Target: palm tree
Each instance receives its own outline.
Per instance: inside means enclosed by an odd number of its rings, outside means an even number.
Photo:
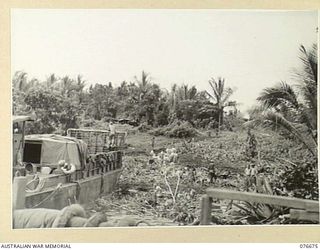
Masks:
[[[23,92],[28,88],[27,73],[22,71],[16,71],[14,75],[12,80],[13,88],[19,91],[21,91]]]
[[[135,76],[135,81],[137,82],[139,90],[139,100],[143,99],[144,96],[148,91],[151,85],[151,82],[150,75],[144,71],[142,71],[141,80],[136,77]]]
[[[167,103],[169,109],[171,122],[175,120],[181,104],[186,101],[194,101],[194,102],[203,100],[207,99],[203,92],[199,92],[196,87],[195,85],[181,84],[182,85],[173,84],[170,92],[166,91],[164,91],[166,95]]]
[[[220,127],[223,123],[223,120],[224,108],[228,106],[229,104],[228,100],[233,93],[232,89],[228,87],[226,89],[225,84],[225,79],[220,77],[219,76],[218,80],[211,78],[209,81],[210,86],[212,91],[212,94],[207,91],[206,92],[209,97],[209,98],[213,99],[213,100],[218,108],[218,129],[220,132]]]
[[[60,84],[61,84],[61,88],[60,86],[62,96],[67,97],[69,97],[71,89],[72,83],[73,85],[73,81],[69,76],[65,76],[61,79]]]
[[[250,127],[261,126],[275,129],[277,131],[280,129],[284,129],[292,135],[306,147],[312,154],[312,155],[316,156],[316,141],[313,140],[312,135],[308,134],[304,125],[300,123],[290,121],[280,112],[275,111],[271,109],[267,109],[264,107],[260,107],[253,109],[250,113],[250,121],[246,122],[244,126]]]
[[[137,84],[137,89],[136,87],[138,94],[137,107],[139,111],[139,118],[140,120],[143,116],[144,117],[146,122],[151,126],[154,122],[154,118],[156,110],[156,108],[160,98],[161,92],[160,86],[156,84],[151,82],[151,78],[149,74],[144,71],[142,71],[141,79],[136,78],[135,76],[135,80]]]
[[[170,98],[169,98],[171,106],[171,112],[174,113],[176,109],[177,101],[177,88],[178,88],[177,84],[174,84],[171,88]]]
[[[80,106],[82,105],[84,98],[84,90],[86,83],[86,82],[81,75],[77,75],[76,86],[76,90],[78,98],[78,102]]]
[[[178,101],[187,100],[196,100],[198,97],[198,91],[197,89],[193,84],[190,88],[188,84],[181,84],[183,85],[179,86],[176,92],[177,92],[177,95]]]
[[[45,87],[51,90],[53,90],[57,88],[59,88],[59,86],[56,86],[56,84],[58,81],[58,77],[54,74],[50,74],[47,78],[45,82]]]
[[[250,123],[271,126],[284,129],[291,134],[298,140],[314,155],[316,155],[317,143],[317,46],[314,44],[309,52],[302,45],[300,48],[300,56],[303,66],[302,70],[296,71],[295,75],[299,82],[297,86],[292,86],[283,81],[273,87],[264,89],[260,96],[256,99],[260,102],[260,107],[253,112],[252,111],[253,119]]]
[[[300,58],[303,65],[302,70],[296,72],[296,76],[300,84],[298,86],[300,92],[303,98],[303,114],[302,118],[307,122],[312,130],[317,130],[317,76],[318,72],[317,71],[318,67],[317,46],[315,43],[312,47],[308,52],[301,44],[300,49]]]

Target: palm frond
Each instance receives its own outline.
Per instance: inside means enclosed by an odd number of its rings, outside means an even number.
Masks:
[[[316,155],[316,145],[311,145],[311,141],[309,136],[305,133],[306,128],[303,124],[295,123],[288,121],[282,114],[269,110],[264,110],[258,116],[258,113],[255,113],[254,119],[250,120],[243,125],[246,127],[250,126],[250,127],[254,126],[271,127],[276,127],[274,126],[280,127],[285,130],[291,134],[298,140],[314,155]]]
[[[210,94],[209,96],[215,101],[218,106],[223,106],[224,102],[225,101],[231,96],[232,92],[230,89],[231,88],[225,89],[224,84],[225,86],[225,79],[220,77],[216,81],[213,77],[209,80],[209,84],[213,93],[213,95]],[[208,94],[208,91],[207,92]]]
[[[13,87],[21,91],[23,91],[25,86],[27,83],[27,73],[22,71],[19,71],[15,72],[15,73],[13,77],[12,84],[13,82]]]
[[[198,96],[198,92],[196,87],[194,86],[193,86],[189,89],[189,93],[188,94],[190,99],[194,99]]]
[[[312,86],[300,85],[298,87],[303,97],[303,104],[307,106],[310,110],[310,111],[314,118],[316,118],[317,114],[317,86]]]
[[[212,95],[207,91],[205,91],[206,94],[209,98],[214,99],[214,96]]]
[[[299,104],[297,98],[297,96],[294,90],[290,85],[285,82],[281,82],[276,85],[276,86],[268,88],[265,88],[258,98],[257,99],[261,104],[267,108],[279,108],[283,106],[289,107],[295,109],[299,109]]]
[[[225,91],[225,92],[221,101],[222,105],[226,105],[225,104],[233,93],[233,90],[231,88],[227,88]]]
[[[304,103],[311,109],[313,114],[316,115],[317,113],[317,74],[318,74],[317,70],[318,64],[317,50],[317,46],[315,43],[312,48],[308,52],[303,45],[300,46],[300,59],[302,62],[303,66],[301,70],[296,71],[296,77],[299,83],[298,87],[299,87],[301,93],[304,99]]]
[[[213,79],[209,80],[209,84],[211,88],[212,92],[213,90],[213,95],[212,95],[208,93],[210,92],[206,91],[212,99],[216,102],[218,101],[217,98],[218,94],[215,89],[216,88],[214,84],[215,84],[215,80],[212,78]]]
[[[300,115],[299,119],[301,123],[306,124],[308,129],[307,132],[311,137],[316,144],[317,144],[317,132],[316,134],[317,128],[317,115],[312,113],[314,112],[313,111],[306,107],[301,107],[300,110]]]
[[[307,51],[303,45],[300,46],[300,57],[299,57],[303,64],[304,68],[303,68],[305,79],[308,82],[317,82],[317,45],[315,44],[313,44],[313,46],[310,51]]]

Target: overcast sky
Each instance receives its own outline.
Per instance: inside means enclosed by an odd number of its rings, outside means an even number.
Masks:
[[[281,80],[292,82],[292,69],[301,65],[298,56],[300,43],[308,47],[317,41],[317,27],[318,19],[317,12],[297,11],[292,12],[282,11],[226,11],[204,10],[30,10],[14,9],[12,13],[12,74],[18,70],[26,71],[30,78],[34,77],[43,80],[52,73],[62,77],[66,75],[73,77],[79,74],[90,84],[111,82],[116,85],[123,81],[134,81],[134,76],[140,76],[143,69],[150,74],[154,82],[169,89],[173,83],[195,84],[200,90],[209,89],[208,80],[212,77],[224,77],[227,85],[237,89],[232,98],[243,104],[239,107],[243,111],[253,104],[256,98],[263,88],[272,85]]]

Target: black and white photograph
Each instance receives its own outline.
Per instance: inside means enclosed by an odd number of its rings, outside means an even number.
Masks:
[[[318,45],[318,11],[306,10],[238,10],[190,9],[31,9],[11,9],[11,58],[12,164],[11,165],[12,229],[143,227],[207,227],[269,225],[302,225],[319,224],[319,191],[317,117]]]

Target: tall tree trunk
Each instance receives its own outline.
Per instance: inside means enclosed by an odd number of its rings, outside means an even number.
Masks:
[[[220,108],[219,113],[219,124],[222,125],[223,125],[224,119],[223,120],[224,116],[223,118],[224,111],[223,113],[223,108]]]

